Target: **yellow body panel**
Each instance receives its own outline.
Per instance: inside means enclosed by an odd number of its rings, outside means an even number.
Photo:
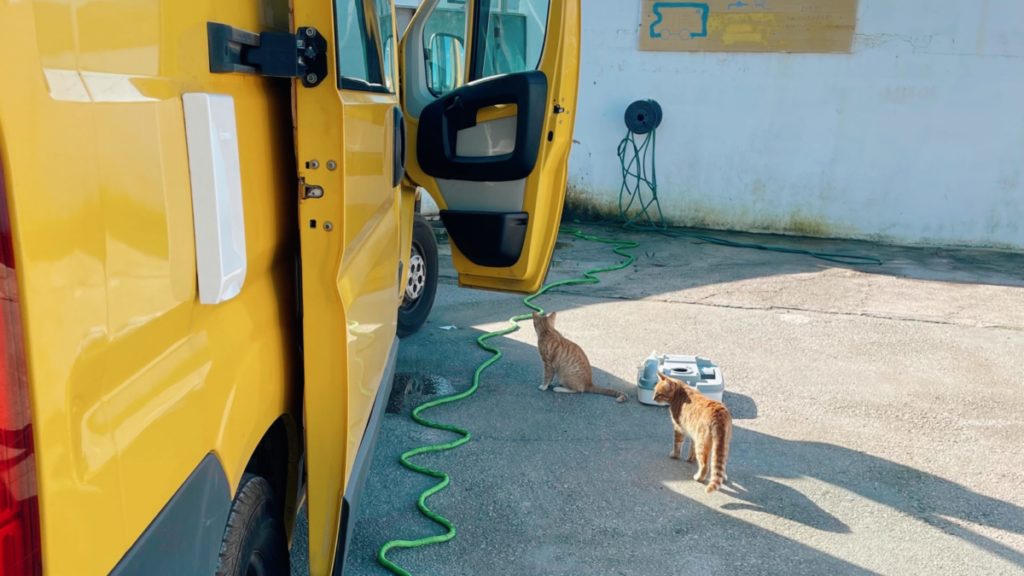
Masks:
[[[311,574],[327,574],[334,564],[342,501],[393,346],[409,256],[417,181],[434,190],[415,165],[416,122],[407,123],[409,180],[392,187],[395,93],[338,90],[333,3],[316,0],[9,0],[0,2],[0,154],[11,215],[33,417],[44,573],[54,575],[107,574],[132,547],[204,457],[215,454],[234,492],[270,426],[283,421],[289,433],[290,455],[278,465],[287,469],[286,523],[294,516],[300,433],[304,424],[308,490]],[[233,96],[241,167],[247,261],[245,286],[235,298],[214,306],[198,304],[191,185],[181,95],[193,91]],[[538,167],[527,181],[531,231],[521,261],[508,270],[481,269],[455,254],[464,284],[530,291],[541,283],[553,246],[562,203],[578,72],[579,0],[554,0],[548,27],[559,32],[548,39],[540,65],[549,77],[550,97],[569,112],[548,118]],[[316,26],[329,44],[328,79],[309,90],[290,80],[209,72],[207,22],[219,22],[247,31],[293,31],[300,26]],[[512,116],[515,107],[497,107],[481,115],[486,120]],[[323,198],[302,198],[305,184],[323,188]],[[301,294],[296,293],[294,256],[301,256]],[[300,295],[304,319],[296,318]]]
[[[108,574],[206,454],[214,451],[234,488],[255,448],[273,422],[289,412],[293,389],[294,293],[288,244],[294,236],[294,177],[288,81],[208,73],[206,21],[218,20],[249,29],[288,28],[286,1],[274,20],[255,3],[103,0],[0,2],[0,144],[9,193],[33,410],[45,574]],[[181,94],[192,90],[233,95],[238,121],[248,260],[247,280],[239,297],[217,306],[199,306],[196,294],[195,245]]]

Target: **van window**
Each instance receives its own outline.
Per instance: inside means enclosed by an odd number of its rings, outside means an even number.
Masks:
[[[538,67],[544,45],[550,0],[485,0],[481,5],[481,13],[478,18],[473,51],[473,80],[504,74],[533,70]]]
[[[392,0],[374,0],[376,11],[376,20],[379,31],[378,39],[381,39],[384,82],[389,92],[394,92],[397,74],[397,64],[394,57],[394,45],[393,4]]]
[[[441,0],[428,17],[424,27],[423,39],[427,80],[427,85],[434,96],[441,96],[464,83],[466,55],[464,50],[466,30],[466,0]]]
[[[335,0],[336,38],[336,52],[339,74],[339,87],[344,89],[393,92],[394,82],[394,59],[390,47],[392,43],[391,0]]]

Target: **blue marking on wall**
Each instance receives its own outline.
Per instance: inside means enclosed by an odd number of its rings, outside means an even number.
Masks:
[[[692,9],[701,11],[702,30],[699,32],[690,32],[690,38],[707,37],[708,33],[708,21],[710,10],[708,3],[688,2],[655,2],[652,7],[652,11],[655,16],[655,20],[651,23],[649,32],[650,38],[662,38],[662,33],[656,29],[663,21],[664,17],[661,9],[673,9],[677,8],[688,9]]]
[[[728,10],[744,8],[749,6],[749,4],[740,0],[735,1],[737,2],[730,3],[727,7]]]

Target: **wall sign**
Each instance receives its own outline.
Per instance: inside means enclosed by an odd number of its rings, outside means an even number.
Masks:
[[[857,0],[707,0],[701,1],[641,0],[640,50],[651,51],[766,52],[813,53],[850,53],[856,26]]]

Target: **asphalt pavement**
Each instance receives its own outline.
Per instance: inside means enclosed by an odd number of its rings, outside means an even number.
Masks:
[[[730,248],[698,241],[624,232],[616,228],[588,225],[587,232],[637,239],[637,262],[628,270],[606,274],[601,285],[559,289],[537,302],[558,313],[558,328],[588,352],[597,382],[632,394],[626,405],[597,395],[567,395],[538,391],[542,370],[532,326],[496,341],[506,357],[485,374],[479,394],[455,406],[434,410],[430,416],[471,429],[474,440],[454,452],[420,459],[451,474],[453,484],[429,503],[456,523],[459,537],[447,544],[392,554],[415,575],[452,576],[867,574],[1024,574],[1024,254],[1000,251],[892,247],[866,243],[716,233],[719,237],[828,251],[848,251],[882,257],[884,266],[845,266],[798,255]],[[364,576],[387,574],[374,559],[384,541],[438,533],[441,529],[418,514],[414,500],[432,481],[400,467],[397,455],[410,448],[452,436],[418,427],[408,416],[416,402],[468,386],[474,367],[487,356],[473,340],[524,310],[517,295],[461,289],[442,245],[442,279],[432,317],[420,332],[402,341],[394,391],[360,509],[345,574]],[[735,428],[726,487],[710,496],[691,478],[695,466],[668,458],[672,434],[666,409],[637,404],[633,390],[638,365],[651,352],[706,355],[722,367]],[[563,279],[618,259],[607,247],[562,237],[548,279]],[[293,546],[302,558],[302,525]]]

